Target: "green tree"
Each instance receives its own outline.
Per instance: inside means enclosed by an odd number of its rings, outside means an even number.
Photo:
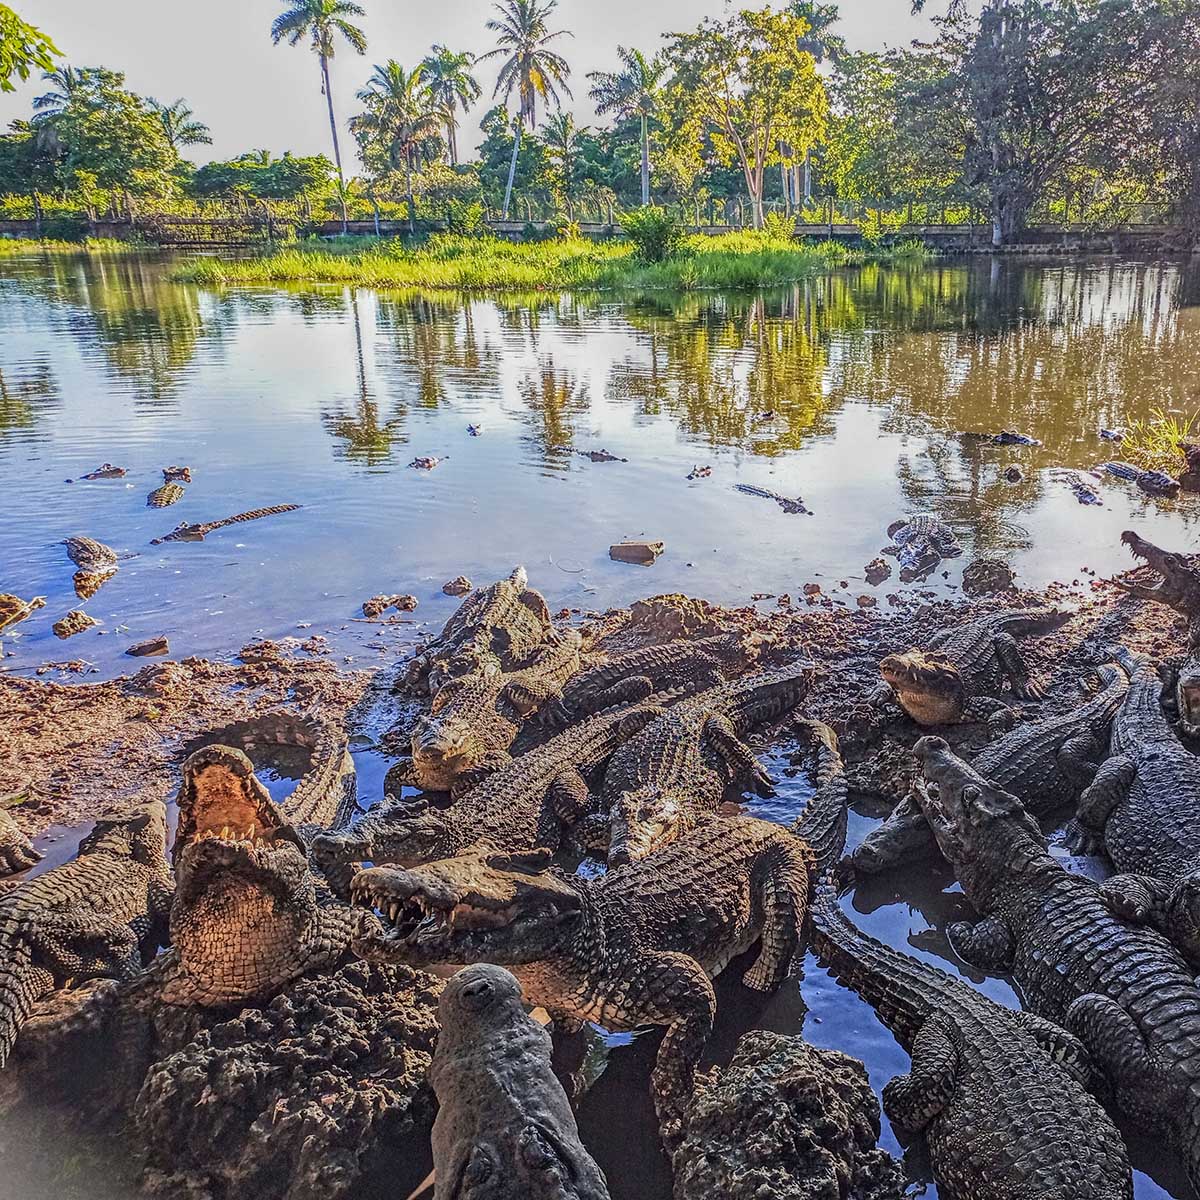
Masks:
[[[9,92],[14,91],[13,77],[25,81],[33,70],[52,71],[54,59],[60,52],[48,36],[35,27],[23,21],[11,7],[0,3],[0,91]]]
[[[148,104],[158,115],[169,143],[177,153],[180,147],[212,143],[209,128],[204,124],[194,119],[194,113],[183,98],[179,98],[170,104],[163,104],[152,98],[148,98]]]
[[[845,39],[831,30],[841,17],[838,5],[817,0],[796,0],[790,7],[790,12],[808,24],[808,31],[800,40],[800,48],[813,56],[815,62],[820,63],[827,59],[835,66],[848,49]],[[805,153],[803,164],[793,167],[793,198],[796,203],[810,203],[812,196],[812,146]]]
[[[643,207],[650,204],[650,138],[649,123],[657,105],[659,91],[666,73],[666,63],[659,57],[647,59],[641,51],[618,46],[617,50],[622,69],[615,72],[591,72],[587,77],[594,82],[589,94],[600,115],[614,114],[623,119],[639,119],[640,125],[641,169],[641,200]]]
[[[481,57],[505,56],[494,91],[495,97],[503,93],[506,104],[516,92],[518,104],[513,150],[503,208],[504,218],[508,216],[520,145],[525,127],[535,129],[538,100],[560,106],[560,90],[569,97],[572,93],[566,81],[570,73],[569,64],[548,45],[560,37],[571,36],[568,31],[549,31],[547,19],[557,6],[557,0],[500,0],[494,6],[501,17],[487,21],[486,28],[497,35],[497,47]]]
[[[421,63],[420,70],[434,102],[441,108],[446,129],[448,150],[452,167],[458,164],[457,131],[459,107],[465,114],[481,94],[481,87],[470,72],[475,60],[473,55],[465,52],[452,52],[446,46],[435,45],[430,54]]]
[[[669,35],[665,54],[675,75],[669,90],[674,140],[678,156],[698,169],[707,142],[718,162],[739,164],[751,201],[755,227],[762,228],[765,173],[768,166],[781,160],[779,147],[785,144],[798,159],[825,136],[828,99],[812,56],[798,45],[809,29],[801,18],[768,10],[759,12],[741,11],[725,21],[705,20],[694,33]]]
[[[295,46],[306,37],[310,38],[311,48],[319,59],[323,91],[327,100],[328,114],[337,173],[342,214],[343,232],[346,228],[345,182],[330,80],[329,63],[335,52],[335,35],[340,35],[357,54],[365,54],[367,43],[365,32],[348,18],[364,16],[363,8],[350,0],[295,0],[294,4],[275,19],[271,27],[271,37],[274,44],[286,40],[289,45]]]
[[[548,174],[552,193],[569,204],[579,179],[582,154],[582,137],[588,133],[587,127],[579,128],[570,113],[559,109],[549,116],[543,126],[541,140],[544,147]]]
[[[44,72],[43,79],[53,85],[50,91],[34,98],[33,107],[35,114],[45,117],[50,117],[62,111],[72,100],[81,96],[86,92],[92,72],[90,68],[74,68],[67,63]]]

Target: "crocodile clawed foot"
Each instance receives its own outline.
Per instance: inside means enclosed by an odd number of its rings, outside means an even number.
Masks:
[[[775,782],[765,770],[758,768],[753,773],[750,789],[758,796],[765,798],[777,795]]]
[[[1064,845],[1073,855],[1088,856],[1095,856],[1101,853],[1103,849],[1103,841],[1101,837],[1088,830],[1076,819],[1072,819],[1067,825],[1064,832]]]
[[[1014,686],[1013,690],[1015,695],[1022,700],[1035,702],[1044,700],[1047,694],[1043,685],[1033,680],[1028,680]]]

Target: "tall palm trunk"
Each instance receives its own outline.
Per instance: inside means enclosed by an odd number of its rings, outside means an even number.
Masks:
[[[509,215],[511,199],[523,129],[523,118],[519,117],[516,123],[513,149],[506,187],[503,209],[503,219],[507,220]]]
[[[348,233],[348,217],[345,199],[345,184],[331,88],[327,57],[322,52],[319,56],[325,94],[327,99],[328,112],[339,185],[339,198],[341,209],[343,234]]]
[[[457,166],[458,162],[456,134],[456,125],[455,110],[452,105],[447,112],[447,120],[448,147],[450,158],[450,163],[452,167]]]
[[[405,155],[406,175],[406,195],[408,214],[408,223],[410,235],[415,233],[415,223],[414,218],[415,200],[413,192],[412,153],[410,149]]]
[[[641,117],[641,169],[642,203],[643,207],[650,205],[650,165],[648,127],[648,119],[644,112]]]

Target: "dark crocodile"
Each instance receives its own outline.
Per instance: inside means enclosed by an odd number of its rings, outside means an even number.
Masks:
[[[193,523],[182,523],[169,533],[159,538],[152,539],[150,545],[157,545],[169,542],[185,541],[190,542],[202,541],[209,533],[221,528],[299,509],[301,505],[291,504],[284,504],[250,510],[225,518],[211,522]]]
[[[551,633],[550,614],[542,594],[529,588],[525,568],[517,567],[508,578],[473,592],[447,621],[440,634],[415,657],[407,668],[405,680],[409,686],[434,694],[452,677],[477,672],[493,674],[512,667],[536,651]]]
[[[1108,733],[1113,717],[1128,691],[1128,675],[1119,665],[1109,664],[1097,669],[1101,689],[1087,702],[1068,707],[1041,721],[1025,722],[986,747],[971,761],[974,769],[1001,788],[1021,796],[1030,812],[1042,818],[1069,804],[1074,804],[1095,776],[1098,765],[1107,755]],[[916,799],[910,796],[901,801],[887,820],[869,834],[850,856],[851,865],[860,873],[872,874],[894,869],[936,849],[933,835]]]
[[[1114,476],[1133,482],[1141,489],[1151,494],[1172,497],[1176,496],[1180,489],[1180,483],[1163,472],[1155,470],[1145,470],[1128,463],[1117,461],[1110,461],[1101,464],[1101,469]]]
[[[784,715],[801,702],[811,686],[815,674],[811,662],[798,661],[788,666],[747,676],[677,703],[614,753],[605,774],[601,806],[610,816],[609,865],[618,866],[640,859],[687,831],[700,819],[717,811],[727,786],[738,779],[766,795],[773,794],[773,783],[742,738],[753,728]]]
[[[448,982],[439,1000],[440,1033],[429,1075],[439,1106],[432,1133],[436,1200],[456,1200],[485,1195],[492,1200],[609,1200],[605,1178],[582,1144],[568,1099],[551,1066],[551,1035],[524,1011],[520,985],[509,971],[486,963],[465,967]]]
[[[925,1136],[939,1193],[946,1200],[1127,1200],[1132,1197],[1132,1173],[1121,1137],[1105,1110],[1086,1090],[1091,1072],[1086,1050],[1078,1039],[1042,1017],[1005,1008],[939,970],[888,947],[859,930],[840,908],[831,885],[820,885],[810,911],[814,950],[840,981],[868,1001],[913,1060],[909,1073],[892,1079],[883,1090],[884,1109],[900,1137]]]
[[[744,494],[772,500],[780,506],[785,513],[792,514],[813,515],[804,503],[801,497],[790,498],[770,490],[753,485],[742,483],[734,484],[734,489]]]
[[[68,984],[101,978],[131,979],[164,940],[172,886],[166,855],[166,810],[160,802],[153,802],[129,817],[100,821],[80,845],[78,857],[0,895],[0,1068],[7,1061],[21,1027],[40,998]]]
[[[1180,743],[1160,706],[1163,686],[1155,665],[1145,658],[1129,659],[1132,678],[1127,695],[1112,724],[1110,754],[1079,801],[1078,822],[1086,836],[1101,842],[1120,874],[1107,880],[1101,888],[1119,914],[1131,919],[1151,921],[1172,939],[1190,961],[1200,966],[1200,759]]]
[[[670,689],[684,693],[701,691],[724,683],[725,673],[745,664],[746,651],[737,635],[717,635],[691,641],[681,639],[618,653],[602,663],[580,672],[565,685],[561,698],[545,707],[539,715],[544,724],[561,727],[583,716],[620,704],[643,701],[654,693]]]
[[[520,982],[527,1001],[544,1006],[554,1019],[568,1026],[591,1020],[612,1031],[666,1025],[653,1077],[655,1097],[668,1145],[674,1140],[682,1107],[691,1093],[696,1063],[712,1028],[717,1003],[711,980],[737,956],[761,940],[761,951],[742,979],[754,990],[771,990],[782,981],[799,941],[815,859],[806,843],[782,827],[750,817],[711,817],[655,855],[593,881],[553,870],[548,849],[509,856],[477,847],[459,856],[407,870],[375,866],[354,876],[355,902],[378,910],[387,925],[383,933],[366,917],[354,951],[371,961],[419,964],[489,962],[509,966]]]
[[[7,809],[7,805],[24,797],[19,793],[14,796],[0,797],[0,877],[22,871],[42,860],[43,855],[35,849],[29,839],[21,830]]]
[[[532,657],[513,671],[490,674],[477,672],[450,680],[435,695],[430,713],[418,719],[412,735],[412,775],[417,786],[430,791],[450,791],[452,795],[460,795],[512,760],[509,751],[524,721],[549,700],[560,695],[563,686],[578,669],[581,639],[578,633],[571,631],[552,635]]]
[[[1045,634],[1065,624],[1071,614],[1054,610],[1044,611],[1003,610],[978,619],[950,626],[934,634],[923,648],[887,656],[880,664],[880,672],[902,708],[918,724],[928,726],[984,719],[1005,710],[1005,704],[997,698],[1006,678],[1015,696],[1026,701],[1043,699],[1043,689],[1030,678],[1015,636]]]
[[[981,919],[976,924],[956,923],[949,930],[953,946],[964,959],[984,969],[1011,973],[1030,1009],[1077,1035],[1109,1082],[1117,1109],[1180,1152],[1194,1186],[1200,1183],[1200,994],[1192,975],[1174,947],[1158,931],[1128,924],[1111,912],[1096,882],[1068,871],[1049,851],[1036,823],[1016,797],[992,785],[955,756],[941,738],[925,737],[916,746],[927,783],[916,789],[940,847]]]
[[[1041,446],[1042,442],[1038,439],[1010,430],[1003,430],[999,433],[991,436],[989,440],[995,445]]]
[[[445,809],[432,808],[424,797],[393,799],[366,814],[345,831],[316,836],[312,845],[315,859],[339,891],[344,890],[348,865],[368,860],[383,863],[418,864],[452,855],[483,839],[497,850],[515,852],[537,847],[559,849],[567,830],[581,819],[589,804],[589,789],[583,774],[603,765],[617,748],[665,711],[659,705],[647,704],[609,710],[572,727],[496,771]]]
[[[884,549],[884,553],[895,554],[901,569],[900,576],[902,582],[911,582],[927,575],[945,558],[958,557],[963,553],[963,549],[952,529],[936,515],[928,513],[917,513],[893,522],[888,527],[887,532],[894,544]]]

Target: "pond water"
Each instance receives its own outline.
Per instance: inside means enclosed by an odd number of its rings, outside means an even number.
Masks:
[[[458,302],[337,288],[209,293],[170,281],[171,261],[150,256],[34,256],[0,258],[0,590],[47,596],[47,607],[3,638],[5,669],[27,671],[48,660],[85,659],[103,677],[128,669],[127,645],[166,633],[174,654],[230,655],[253,636],[325,635],[338,656],[371,666],[381,645],[441,623],[456,604],[440,587],[459,573],[488,582],[523,562],[553,608],[599,609],[675,589],[733,604],[759,593],[797,592],[809,580],[885,597],[901,585],[867,586],[862,570],[887,542],[886,525],[906,512],[937,511],[955,528],[967,552],[921,586],[952,595],[973,556],[1004,556],[1030,587],[1125,569],[1118,533],[1132,524],[1155,540],[1194,551],[1200,500],[1157,501],[1114,479],[1099,484],[1104,505],[1081,508],[1058,474],[1120,455],[1097,434],[1163,410],[1188,415],[1200,407],[1200,265],[1175,262],[975,260],[833,272],[787,291],[756,296],[666,296],[636,303],[540,296]],[[711,1059],[721,1060],[748,1027],[795,1032],[863,1058],[877,1090],[909,1062],[868,1008],[808,958],[803,977],[763,1000],[724,980]],[[666,1200],[670,1182],[652,1135],[647,1081],[656,1038],[620,1039],[581,1111],[581,1127],[620,1200]],[[867,931],[966,977],[1006,1004],[1018,1002],[1009,984],[963,971],[941,932],[964,904],[948,875],[925,871],[861,888],[845,901]],[[119,1178],[103,1193],[92,1149],[72,1153],[66,1174],[55,1148],[12,1126],[0,1130],[0,1173],[25,1197],[84,1195],[129,1196]],[[133,556],[86,605],[76,599],[61,539],[85,533]],[[1134,1142],[1137,1200],[1191,1195],[1162,1151]],[[212,532],[203,543],[148,544],[181,522],[207,521],[282,502],[300,510]],[[409,591],[420,599],[414,622],[385,634],[355,619],[366,596]],[[641,536],[666,541],[666,552],[651,570],[610,562],[610,542]],[[188,464],[195,477],[179,504],[160,510],[144,505],[167,464]],[[64,644],[52,636],[50,622],[81,606],[102,624]],[[797,776],[760,813],[787,821],[803,806],[808,786]],[[1015,428],[1042,441],[1038,448],[992,447],[958,434]],[[810,517],[733,490],[738,482],[804,498]],[[381,762],[360,754],[363,799],[378,796]],[[107,461],[128,469],[122,479],[67,483]],[[445,459],[431,472],[407,466],[425,454]],[[624,461],[594,462],[579,453],[603,448]],[[852,845],[876,818],[853,816]],[[1003,481],[1011,462],[1022,467],[1021,483]]]

